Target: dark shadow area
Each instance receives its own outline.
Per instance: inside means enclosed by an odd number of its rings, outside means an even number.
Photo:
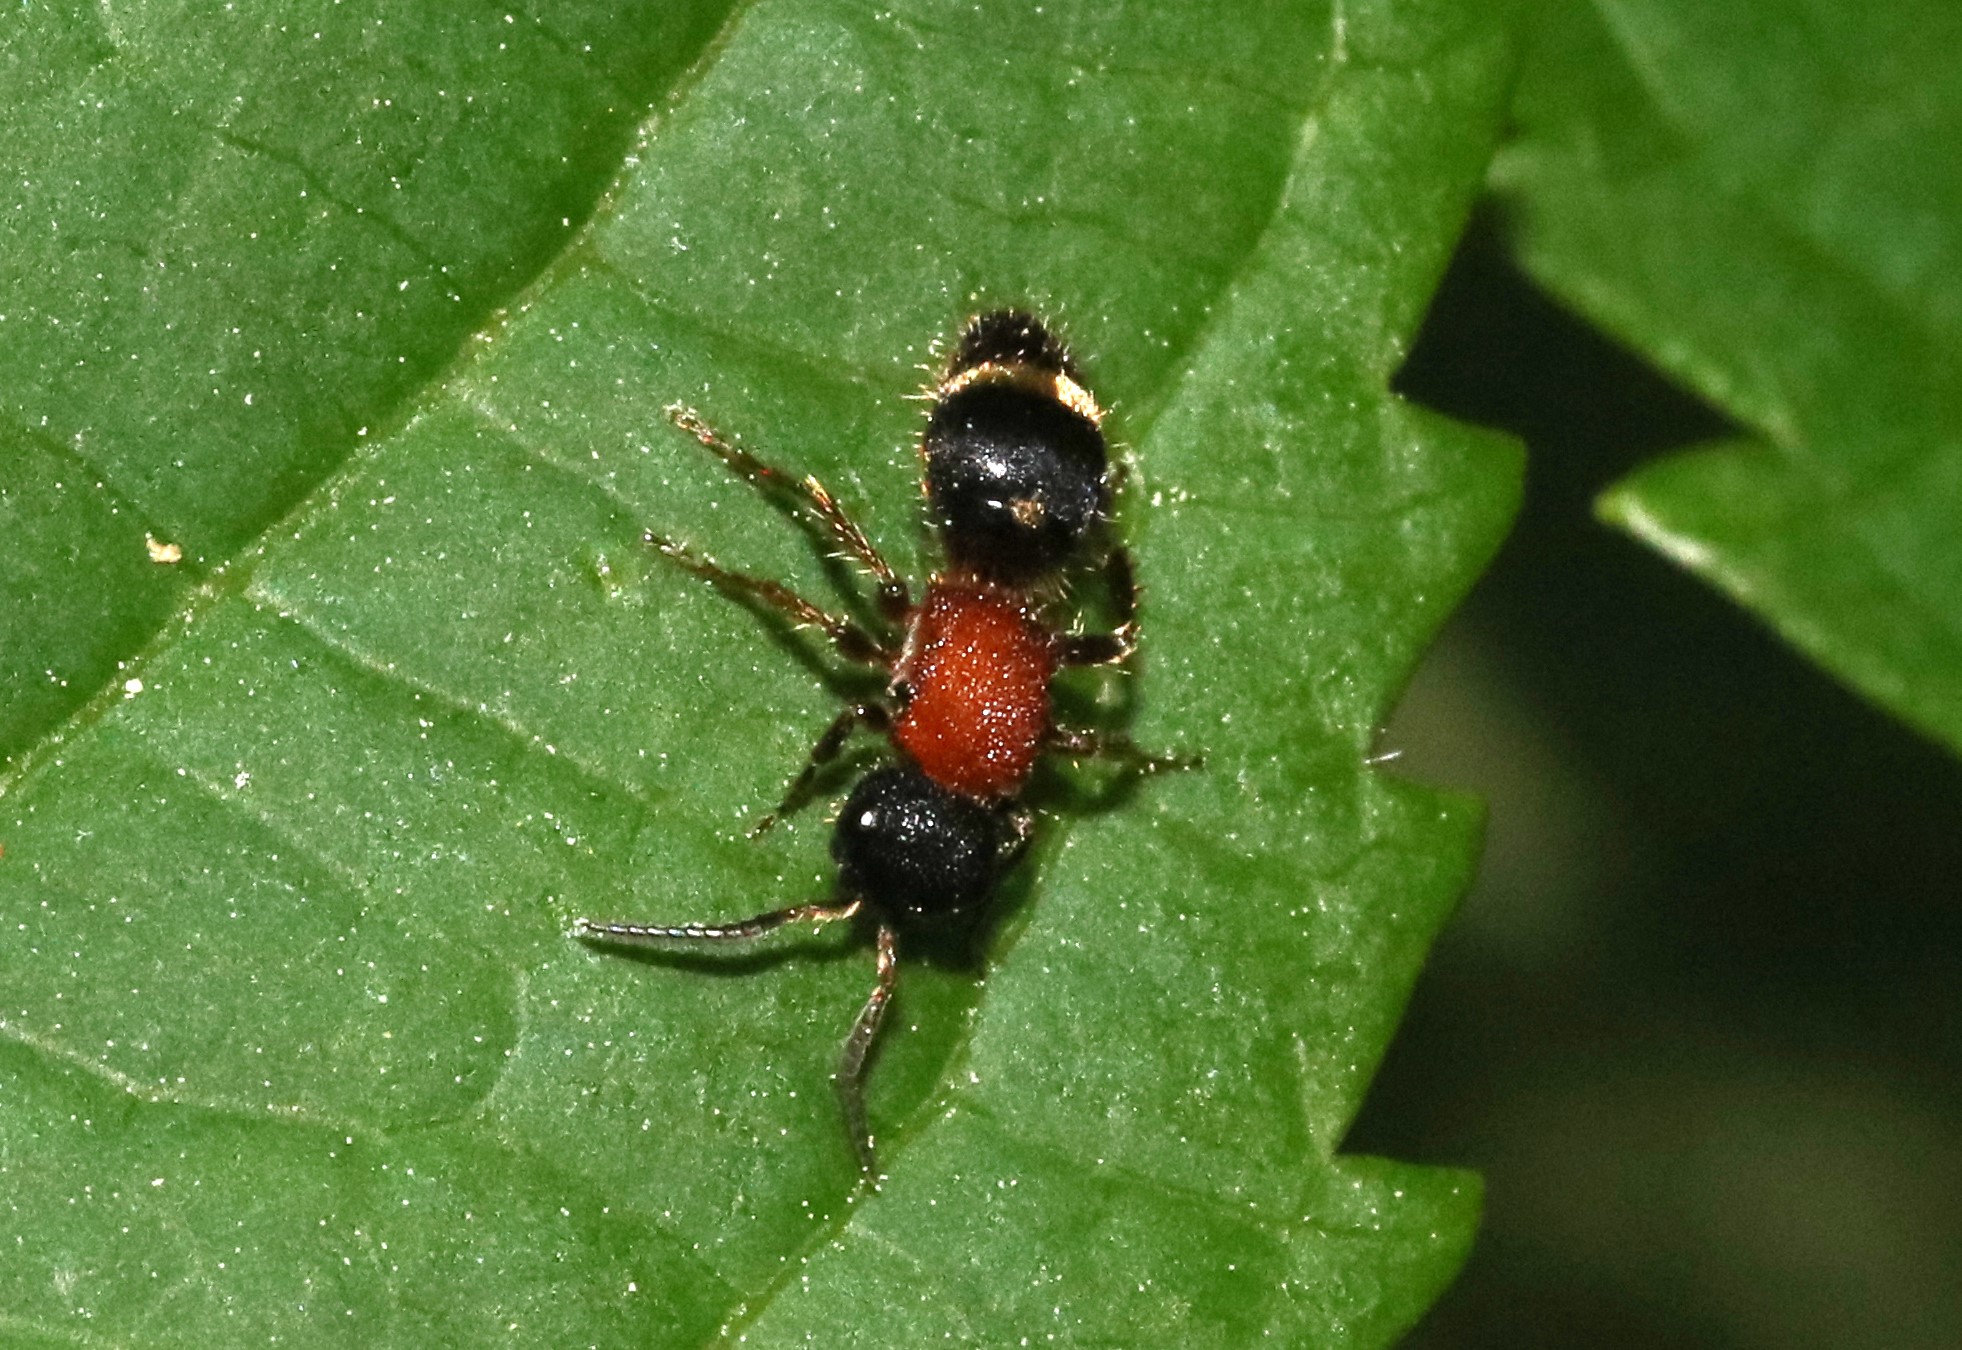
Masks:
[[[1465,1274],[1409,1342],[1420,1347],[1910,1347],[1962,1345],[1962,765],[1821,673],[1746,613],[1590,515],[1594,494],[1651,455],[1733,431],[1720,416],[1548,299],[1514,269],[1490,220],[1473,231],[1449,274],[1399,384],[1406,396],[1456,416],[1516,432],[1529,444],[1528,490],[1517,530],[1427,662],[1384,742],[1407,753],[1397,772],[1486,794],[1492,830],[1482,878],[1438,947],[1346,1150],[1475,1167],[1488,1180],[1487,1223]]]

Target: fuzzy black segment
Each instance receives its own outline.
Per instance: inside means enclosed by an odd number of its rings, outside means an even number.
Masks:
[[[1107,510],[1105,443],[1098,427],[1053,398],[1013,383],[979,383],[935,404],[924,439],[927,492],[952,563],[1006,586],[1022,587],[1064,565],[1078,549]]]
[[[979,316],[968,325],[959,340],[948,368],[950,377],[984,364],[1026,365],[1050,374],[1065,373],[1076,378],[1063,345],[1038,319],[1025,311],[1001,310]]]
[[[893,921],[958,913],[984,903],[1011,856],[1013,829],[1005,813],[940,787],[908,764],[878,769],[862,779],[845,801],[831,841],[843,892],[861,898],[874,913]]]

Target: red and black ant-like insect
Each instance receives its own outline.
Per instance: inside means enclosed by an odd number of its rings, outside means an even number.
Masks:
[[[830,850],[838,866],[838,901],[798,905],[730,923],[662,925],[579,920],[576,935],[596,943],[663,946],[752,939],[798,922],[828,923],[865,914],[877,922],[877,983],[845,1042],[835,1078],[848,1132],[866,1177],[878,1177],[862,1096],[867,1058],[895,989],[900,935],[977,911],[1026,848],[1034,822],[1018,797],[1045,749],[1077,754],[1117,753],[1148,770],[1177,762],[1142,755],[1124,737],[1063,729],[1053,721],[1050,684],[1060,667],[1122,663],[1135,649],[1137,589],[1128,552],[1102,538],[1110,512],[1113,475],[1101,426],[1103,416],[1059,341],[1027,312],[997,311],[978,317],[964,329],[934,398],[922,444],[926,500],[946,558],[919,601],[818,479],[793,479],[723,439],[690,410],[671,407],[669,416],[750,485],[807,516],[877,582],[877,613],[898,635],[897,643],[813,604],[778,582],[734,572],[650,531],[646,540],[687,570],[739,598],[826,633],[842,656],[888,674],[885,698],[847,707],[823,733],[777,809],[758,822],[756,833],[799,803],[860,726],[889,736],[898,761],[868,772],[849,792],[835,824]],[[1049,618],[1064,573],[1091,566],[1098,547],[1118,626],[1104,633],[1062,632]]]

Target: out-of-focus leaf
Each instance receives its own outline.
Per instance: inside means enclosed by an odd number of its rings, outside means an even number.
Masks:
[[[1732,594],[1828,668],[1935,739],[1962,749],[1962,331],[1962,9],[1942,0],[1826,7],[1789,0],[1601,0],[1545,8],[1517,104],[1523,135],[1499,160],[1495,180],[1515,209],[1524,260],[1537,278],[1729,413],[1750,436],[1671,457],[1639,471],[1603,498],[1604,515]]]
[[[407,424],[375,442],[217,576],[112,698],[3,785],[0,866],[0,1175],[16,1237],[0,1297],[21,1334],[134,1339],[698,1344],[722,1329],[768,1343],[1383,1344],[1416,1317],[1462,1259],[1477,1209],[1472,1178],[1334,1152],[1474,852],[1475,810],[1365,768],[1373,733],[1422,644],[1498,541],[1518,488],[1512,448],[1397,402],[1386,389],[1479,181],[1508,73],[1504,18],[1485,5],[850,9],[781,1],[746,9],[689,91],[653,123],[597,221]],[[836,704],[825,651],[772,630],[640,545],[646,526],[823,595],[824,560],[662,415],[681,400],[785,467],[820,473],[898,559],[917,569],[917,390],[933,344],[978,306],[1031,303],[1069,332],[1133,465],[1119,513],[1148,589],[1137,670],[1080,682],[1071,704],[1205,765],[1105,793],[1093,768],[1045,776],[1039,845],[1001,897],[979,970],[910,959],[870,1100],[891,1180],[860,1194],[826,1076],[872,971],[852,933],[789,938],[756,959],[628,960],[571,942],[573,915],[707,920],[827,893],[824,812],[809,809],[757,844],[744,839]]]

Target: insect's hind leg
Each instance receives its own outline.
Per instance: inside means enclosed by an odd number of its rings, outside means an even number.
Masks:
[[[879,1178],[873,1137],[869,1131],[864,1102],[864,1085],[867,1062],[896,987],[898,966],[897,935],[889,925],[880,925],[877,940],[878,963],[877,982],[845,1042],[835,1079],[847,1131],[865,1179],[877,1190]]]
[[[583,940],[610,945],[660,947],[697,942],[744,941],[759,938],[787,925],[807,921],[819,925],[853,918],[862,907],[862,901],[855,899],[842,904],[804,904],[758,915],[742,920],[714,924],[688,923],[673,925],[654,925],[579,918],[574,923],[574,935]]]

